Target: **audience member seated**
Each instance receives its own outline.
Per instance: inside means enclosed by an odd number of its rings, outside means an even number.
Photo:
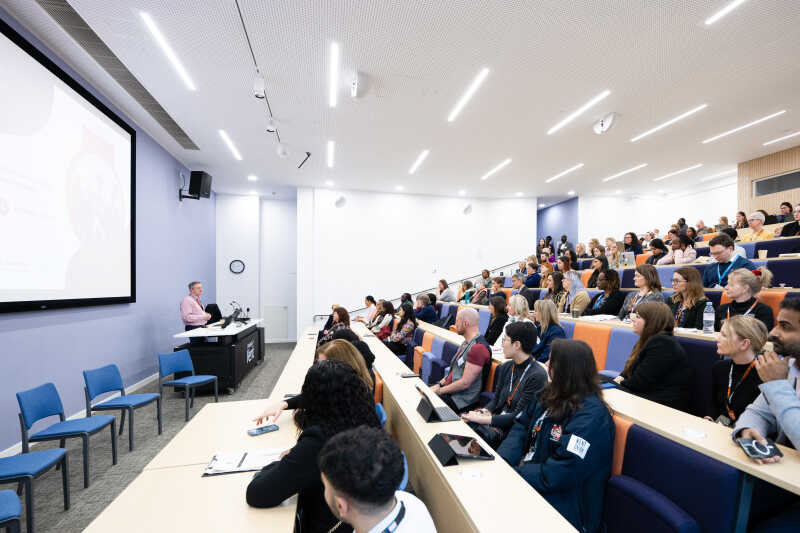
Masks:
[[[562,273],[569,272],[572,268],[570,258],[566,256],[562,256],[558,258],[556,265],[556,270]]]
[[[729,227],[720,231],[720,233],[724,233],[730,237],[734,243],[734,253],[747,260],[747,251],[741,246],[736,243],[738,236],[738,231],[733,228]],[[712,262],[716,262],[716,259],[712,258]]]
[[[654,266],[645,264],[636,267],[634,274],[634,286],[639,290],[627,292],[624,302],[617,316],[621,320],[629,319],[629,315],[637,309],[640,304],[647,302],[664,302],[661,285],[657,270]]]
[[[600,315],[612,315],[617,316],[621,309],[626,295],[620,289],[620,278],[617,270],[609,270],[599,275],[597,288],[603,291],[592,298],[589,305],[583,312],[583,316]]]
[[[557,311],[571,314],[577,312],[579,317],[589,304],[590,300],[588,293],[585,291],[580,277],[577,272],[571,270],[565,273],[562,282],[564,289],[567,293],[566,297],[562,300],[562,307]]]
[[[776,215],[772,215],[767,213],[766,211],[762,209],[758,209],[757,212],[759,212],[765,216],[764,224],[767,225],[777,224],[778,223],[778,219]]]
[[[736,221],[734,225],[734,229],[743,229],[748,228],[747,215],[742,211],[738,211],[735,218]]]
[[[675,228],[671,228],[667,233],[667,237],[665,241],[665,244],[670,244],[678,240],[679,231]]]
[[[644,237],[641,241],[641,245],[643,249],[643,250],[649,247],[650,243],[655,237],[653,233],[651,232],[646,232]]]
[[[526,276],[524,280],[525,286],[529,288],[539,288],[541,281],[541,276],[538,272],[538,264],[533,261],[527,264]]]
[[[358,351],[362,358],[368,373],[372,381],[372,385],[367,384],[373,392],[375,380],[373,368],[375,357],[368,345],[351,329],[344,329],[336,332],[332,342],[340,339],[348,342]],[[317,350],[315,354],[315,360],[319,359],[321,354],[327,359],[334,359],[349,362],[350,358],[348,354],[343,350],[332,351],[328,349],[328,345],[333,343],[329,343]],[[356,364],[352,364],[353,368],[361,375]]]
[[[318,339],[317,346],[318,347],[332,340],[335,332],[341,329],[348,328],[350,327],[350,320],[348,311],[342,307],[338,306],[333,309],[332,315],[332,323],[330,327],[324,330],[322,336]]]
[[[525,275],[527,271],[527,261],[519,261],[517,270],[513,273],[518,274]]]
[[[364,315],[355,317],[355,321],[364,323],[368,323],[373,320],[377,313],[378,309],[374,297],[370,295],[366,296],[364,301],[366,309]]]
[[[448,284],[446,280],[442,279],[438,281],[438,288],[439,292],[438,299],[441,302],[456,302],[457,298],[454,290]]]
[[[616,239],[612,237],[607,237],[605,240],[605,254],[608,259],[610,265],[616,265],[618,261],[619,248],[618,248]]]
[[[327,333],[327,330],[332,327],[333,323],[333,311],[340,305],[336,304],[331,304],[331,312],[328,316],[325,324],[318,334],[318,339],[322,337],[323,334]]]
[[[718,231],[730,227],[729,221],[727,216],[720,216],[719,219],[718,224],[717,224],[715,229]]]
[[[505,358],[510,360],[497,368],[493,399],[484,408],[462,414],[462,419],[466,422],[488,443],[496,449],[505,437],[513,424],[517,414],[526,409],[531,402],[535,402],[537,397],[547,383],[547,374],[543,366],[538,364],[531,355],[537,339],[536,328],[530,322],[515,322],[507,325],[502,347]]]
[[[530,288],[525,285],[524,280],[525,276],[521,276],[515,273],[512,277],[512,289],[517,291],[517,293],[525,298],[528,302],[530,307],[538,297],[539,288],[534,289],[536,290]]]
[[[429,301],[429,305],[434,308],[434,312],[436,308],[437,296],[435,293],[427,293],[427,294]]]
[[[493,345],[501,335],[507,322],[509,317],[506,311],[507,304],[505,297],[496,296],[491,297],[489,308],[491,318],[488,326],[484,334],[484,338],[489,345]]]
[[[499,455],[509,464],[560,513],[579,531],[596,533],[604,530],[602,519],[604,494],[611,471],[615,428],[609,408],[604,402],[598,385],[596,365],[591,348],[585,342],[572,340],[559,340],[553,343],[553,354],[549,369],[550,382],[540,396],[538,402],[531,402],[515,421],[508,435],[498,449]]]
[[[463,301],[468,304],[470,303],[471,299],[474,294],[476,290],[474,287],[473,282],[469,280],[466,280],[461,283],[457,300],[459,302]]]
[[[505,282],[505,278],[499,276],[493,278],[491,284],[491,291],[489,295],[489,301],[495,297],[500,297],[504,299],[506,296],[503,290]]]
[[[624,246],[625,252],[632,252],[637,255],[642,253],[642,248],[637,235],[633,232],[625,233],[624,240]]]
[[[401,306],[405,303],[409,303],[413,308],[413,301],[411,296],[410,293],[403,293],[400,298],[400,304],[399,302],[398,308]]]
[[[553,301],[557,311],[563,309],[564,301],[567,297],[567,293],[563,286],[564,275],[560,272],[553,272],[549,277],[547,281],[547,292],[543,299]]]
[[[685,234],[688,228],[688,227],[685,220],[685,218],[680,217],[675,225],[677,228],[679,234],[681,233]]]
[[[566,334],[560,324],[557,311],[554,303],[550,300],[537,300],[534,305],[534,318],[539,340],[532,352],[533,357],[541,363],[545,363],[549,360],[552,341],[559,338],[566,338]]]
[[[565,255],[566,251],[574,249],[572,243],[568,242],[566,235],[562,235],[556,251],[557,251],[559,255]]]
[[[782,202],[780,205],[780,213],[776,217],[778,223],[783,223],[790,222],[794,219],[792,215],[793,209],[791,202]]]
[[[728,235],[723,233],[715,237],[709,241],[709,248],[710,254],[716,261],[717,265],[709,265],[705,270],[703,274],[703,286],[707,288],[723,288],[728,282],[728,274],[734,270],[739,269],[755,270],[757,267],[749,260],[734,253],[734,242]]]
[[[541,277],[540,288],[547,288],[550,281],[550,278],[554,271],[551,263],[545,263],[540,266],[541,273]]]
[[[577,259],[581,259],[590,258],[590,255],[588,254],[586,245],[583,243],[578,243],[576,246],[576,250],[575,250]]]
[[[727,358],[714,364],[712,371],[712,412],[705,418],[730,427],[737,421],[748,405],[755,401],[759,394],[759,385],[762,383],[755,368],[755,355],[760,354],[767,339],[768,331],[762,322],[750,316],[737,315],[725,320],[716,341],[718,353]]]
[[[763,228],[766,217],[761,211],[755,211],[748,216],[748,223],[750,228],[752,229],[752,233],[741,238],[741,242],[750,242],[768,240],[774,238],[774,234]]]
[[[668,251],[664,241],[658,238],[654,238],[654,239],[650,241],[649,250],[652,255],[646,259],[646,264],[655,265],[662,260],[668,256]]]
[[[703,330],[703,313],[706,305],[709,301],[705,296],[702,284],[702,279],[697,269],[693,267],[682,267],[673,273],[672,278],[673,295],[666,300],[674,318],[675,327],[696,329]]]
[[[614,379],[622,390],[664,405],[684,411],[688,408],[690,397],[690,384],[693,373],[686,353],[681,345],[673,336],[674,318],[668,306],[662,302],[647,302],[638,306],[632,320],[633,331],[639,336],[620,376]]]
[[[661,258],[657,263],[658,265],[677,264],[686,264],[694,262],[696,258],[696,251],[693,246],[693,242],[687,234],[680,234],[669,243],[671,248],[666,256]]]
[[[363,426],[342,432],[329,439],[320,452],[318,460],[325,499],[330,510],[339,521],[342,530],[352,529],[353,533],[376,533],[388,531],[394,533],[436,533],[435,525],[424,503],[411,493],[397,490],[404,477],[404,462],[401,450],[388,433],[378,429]]]
[[[377,305],[378,311],[372,321],[366,323],[366,327],[373,333],[380,336],[382,329],[385,333],[384,339],[390,333],[394,312],[394,307],[391,301],[383,300],[379,300]]]
[[[439,395],[443,401],[458,413],[470,410],[478,404],[479,397],[483,387],[483,369],[491,362],[491,349],[483,336],[479,334],[478,323],[478,311],[473,308],[463,308],[457,312],[455,325],[457,333],[464,337],[464,341],[452,359],[449,373],[445,378],[435,385],[431,386],[431,390]]]
[[[536,255],[538,256],[546,246],[545,240],[544,238],[540,238],[536,248]]]
[[[715,231],[714,229],[709,227],[705,225],[703,220],[698,220],[696,223],[696,234],[699,236],[710,233],[714,233]]]
[[[795,206],[790,217],[783,222],[789,222],[780,228],[776,227],[775,232],[776,236],[784,237],[799,236],[800,234],[800,204]]]
[[[570,266],[572,270],[578,270],[579,268],[578,257],[576,252],[572,250],[568,250],[565,254],[565,256],[569,258],[570,262]]]
[[[409,345],[413,342],[413,333],[417,326],[417,320],[414,314],[414,310],[409,303],[405,303],[400,306],[398,313],[398,319],[393,325],[392,333],[384,342],[391,351],[397,355],[402,355],[406,353]]]
[[[247,487],[246,496],[247,503],[254,507],[276,507],[294,494],[298,494],[298,520],[303,532],[321,533],[330,532],[344,532],[346,527],[337,527],[337,520],[327,506],[317,460],[320,451],[327,440],[340,432],[364,425],[380,429],[373,396],[366,386],[349,365],[339,361],[317,361],[307,372],[301,391],[303,398],[303,406],[294,412],[294,422],[300,433],[296,444],[278,461],[268,465],[255,475]]]
[[[371,367],[375,357],[364,342],[351,330],[340,330],[337,334],[348,334],[348,339],[342,338],[335,339],[321,347],[315,352],[315,361],[333,360],[343,362],[352,368],[370,392],[374,392],[374,373]],[[288,409],[294,410],[304,406],[303,394],[299,394],[291,398],[274,402],[270,402],[259,416],[253,419],[257,426],[263,423],[276,423],[282,412]],[[356,341],[366,346],[366,352],[363,352],[354,345]],[[366,359],[371,356],[369,363]]]
[[[478,280],[476,288],[470,299],[469,303],[473,304],[482,305],[487,305],[490,297],[490,288],[483,287],[483,282]]]
[[[528,323],[533,325],[529,303],[522,295],[518,294],[516,295],[512,295],[507,307],[508,313],[508,320],[504,329],[500,336],[493,344],[493,349],[502,349],[503,344],[505,337],[505,330],[509,324],[520,322]]]
[[[698,235],[694,227],[689,227],[687,230],[685,235],[689,238],[692,243],[696,242],[698,239]]]
[[[419,320],[433,324],[437,319],[437,314],[435,308],[431,304],[429,296],[425,294],[419,294],[416,299],[416,306],[414,310],[414,316]]]
[[[491,282],[490,272],[488,270],[484,269],[481,273],[481,277],[480,281],[483,285],[487,290],[490,286]]]
[[[543,265],[551,262],[550,261],[551,256],[549,251],[546,247],[539,253],[538,260],[539,264]]]
[[[725,293],[732,301],[721,305],[716,314],[715,331],[719,331],[723,320],[737,315],[752,316],[763,322],[768,330],[772,329],[774,322],[773,310],[765,304],[757,300],[755,296],[760,292],[766,282],[767,286],[772,277],[766,267],[756,271],[760,273],[759,277],[752,271],[743,268],[736,270],[729,275],[728,283],[725,289]]]
[[[591,254],[593,258],[597,258],[601,256],[605,257],[605,253],[603,248],[599,246],[591,248]],[[607,260],[608,262],[608,257]]]
[[[601,272],[605,272],[609,270],[608,259],[604,256],[594,258],[591,264],[592,272],[587,282],[587,288],[594,289],[592,288],[597,288],[597,281],[598,277]]]

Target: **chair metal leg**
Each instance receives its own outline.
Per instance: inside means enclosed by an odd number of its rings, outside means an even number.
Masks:
[[[185,421],[187,421],[188,423],[189,417],[189,391],[188,386],[185,390]]]
[[[157,418],[158,426],[158,435],[162,434],[162,412],[161,399],[160,397],[156,399]]]
[[[218,379],[215,379],[214,382],[214,388],[215,402],[218,403]]]
[[[60,439],[59,442],[59,447],[63,449],[65,449],[66,445],[66,439]],[[56,470],[59,470],[60,468],[60,463],[56,465]]]
[[[66,453],[62,459],[62,484],[64,503],[64,507],[67,511],[70,507],[69,477],[68,456]]]
[[[126,409],[122,409],[121,411],[121,415],[119,431],[119,435],[122,435],[124,429],[126,413]]]
[[[19,520],[14,520],[10,522],[8,522],[5,526],[8,532],[9,533],[20,533],[20,524]]]
[[[134,409],[130,407],[129,418],[129,451],[133,452],[134,448],[134,427],[133,429],[134,421]],[[120,425],[120,435],[122,431],[122,422]]]
[[[117,464],[117,437],[115,424],[117,420],[113,419],[110,425],[111,436],[112,446],[112,464],[115,465]],[[131,417],[132,420],[132,414]]]
[[[32,477],[28,476],[23,479],[25,495],[25,505],[26,515],[27,533],[34,533],[34,510]]]
[[[193,386],[190,390],[190,407],[193,408],[194,400],[194,399],[196,395],[196,388],[194,387]]]
[[[89,448],[88,444],[89,436],[88,434],[84,434],[81,436],[82,440],[83,466],[84,482],[84,488],[89,488]]]

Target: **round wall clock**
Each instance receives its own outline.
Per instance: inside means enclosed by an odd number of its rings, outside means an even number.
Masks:
[[[230,271],[235,274],[241,274],[245,269],[245,265],[243,261],[237,259],[230,262],[229,267]]]

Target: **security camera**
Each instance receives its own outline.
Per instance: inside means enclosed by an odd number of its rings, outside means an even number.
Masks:
[[[618,115],[614,111],[605,116],[599,120],[594,124],[593,129],[594,133],[600,135],[608,131],[613,125]]]

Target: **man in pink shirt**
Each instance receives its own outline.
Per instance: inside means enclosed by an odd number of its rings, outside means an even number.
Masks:
[[[197,281],[192,281],[188,286],[190,294],[184,297],[180,304],[180,310],[182,319],[185,325],[185,330],[187,331],[204,326],[211,317],[211,314],[205,312],[200,299],[203,289],[201,282]],[[200,338],[192,338],[189,342],[203,342]]]

